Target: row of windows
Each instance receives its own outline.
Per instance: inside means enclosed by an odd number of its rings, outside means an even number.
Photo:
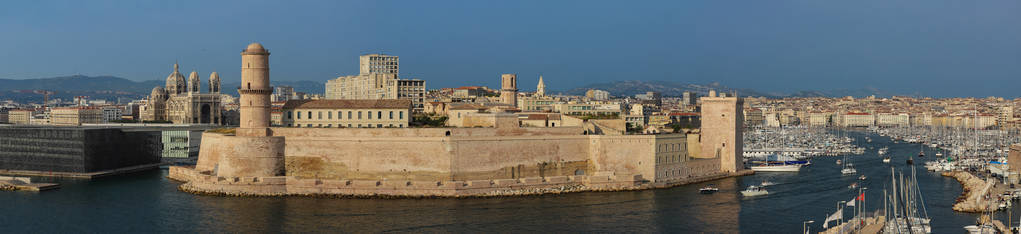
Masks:
[[[660,144],[657,148],[657,153],[660,152],[668,152],[677,151],[681,150],[682,147],[680,143],[674,143],[670,144]]]
[[[383,123],[374,125],[370,124],[364,124],[366,125],[358,124],[355,125],[351,124],[347,124],[346,128],[355,128],[353,127],[361,128],[393,128],[395,127],[400,128],[404,128],[403,124],[399,124],[396,126],[392,124],[388,124],[388,125],[384,127]],[[306,124],[303,126],[300,124],[295,125],[291,124],[288,124],[287,127],[303,127],[310,128],[314,127],[327,128],[335,128],[333,127],[341,128],[345,126],[342,124],[338,124],[335,126],[332,124],[325,124],[327,125],[319,124]]]
[[[313,112],[311,111],[304,112],[300,111],[287,111],[287,119],[313,119]],[[316,119],[320,120],[324,119],[324,114],[326,112],[325,119],[334,119],[334,112],[330,111],[317,111]],[[347,111],[347,119],[363,119],[363,111]],[[384,111],[377,111],[375,114],[375,119],[384,119]],[[374,111],[365,111],[364,116],[368,119],[373,119]],[[337,111],[336,113],[337,119],[344,119],[343,117],[344,111]],[[402,120],[404,119],[404,111],[398,111],[397,119]],[[395,119],[394,111],[389,111],[387,115],[389,119]],[[307,113],[303,116],[303,113]]]
[[[673,154],[675,155],[671,155],[657,156],[657,163],[671,163],[682,162],[683,160],[683,156],[679,154]]]

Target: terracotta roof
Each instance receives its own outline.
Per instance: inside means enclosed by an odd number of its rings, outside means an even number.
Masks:
[[[282,109],[410,109],[412,104],[412,100],[402,99],[356,100],[349,100],[290,100],[285,103]]]

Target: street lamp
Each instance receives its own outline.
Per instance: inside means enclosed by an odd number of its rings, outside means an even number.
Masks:
[[[807,220],[809,221],[804,221],[803,224],[803,233],[807,234],[808,233],[807,224],[814,223],[814,220]]]

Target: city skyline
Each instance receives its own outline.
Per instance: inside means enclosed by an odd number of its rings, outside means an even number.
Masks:
[[[1015,2],[960,3],[941,1],[921,4],[877,2],[841,3],[812,3],[787,1],[767,3],[664,3],[640,5],[550,3],[538,6],[526,3],[422,3],[410,2],[300,3],[252,3],[242,8],[233,3],[208,3],[192,2],[119,4],[66,2],[61,4],[19,3],[0,11],[6,38],[0,38],[0,48],[9,54],[0,60],[0,78],[15,79],[53,77],[77,74],[118,76],[138,81],[161,79],[176,60],[185,72],[196,70],[200,73],[219,72],[226,82],[237,82],[241,75],[234,70],[233,45],[260,41],[277,50],[273,75],[282,81],[323,81],[357,73],[357,56],[374,52],[402,56],[402,77],[428,79],[434,88],[474,85],[499,86],[492,78],[504,73],[517,73],[529,88],[541,74],[551,90],[564,90],[587,84],[626,80],[656,80],[702,84],[714,82],[733,88],[750,88],[765,92],[794,92],[804,90],[856,89],[872,87],[894,93],[933,96],[1016,97],[1008,87],[1018,84],[1020,75],[1021,29],[1012,26],[1021,16],[1008,14],[1020,6]],[[242,20],[235,16],[251,12],[264,16]]]

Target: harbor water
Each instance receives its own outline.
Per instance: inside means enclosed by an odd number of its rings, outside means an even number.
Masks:
[[[556,195],[475,199],[354,199],[299,197],[229,197],[199,196],[177,191],[178,183],[166,179],[167,170],[157,170],[88,181],[83,180],[32,178],[39,181],[61,183],[62,189],[43,192],[0,192],[0,233],[132,232],[545,232],[691,232],[796,233],[802,231],[802,221],[815,220],[810,226],[813,233],[821,230],[822,221],[837,208],[838,202],[851,200],[858,192],[846,187],[856,181],[866,188],[866,209],[873,212],[882,206],[881,194],[890,180],[890,166],[899,171],[910,170],[905,164],[907,157],[915,157],[917,178],[932,225],[932,233],[961,233],[963,226],[973,224],[978,215],[953,212],[950,207],[963,190],[957,180],[924,170],[924,161],[935,159],[935,151],[925,148],[927,157],[920,160],[916,156],[921,148],[918,144],[892,143],[888,138],[871,135],[872,143],[858,142],[869,149],[862,155],[847,156],[846,161],[854,164],[859,173],[853,176],[842,176],[835,161],[844,157],[815,157],[810,166],[796,173],[762,173],[664,189],[624,192],[592,192]],[[744,199],[739,192],[749,185],[757,185],[766,180],[777,184],[766,187],[769,195]],[[875,151],[889,145],[892,162],[886,165]],[[707,184],[714,184],[721,190],[713,194],[700,194],[698,190]],[[1006,213],[998,212],[995,218],[1006,221]],[[857,179],[862,173],[869,177],[863,182]],[[847,208],[845,218],[851,217],[853,209]],[[849,133],[861,139],[863,133]]]

